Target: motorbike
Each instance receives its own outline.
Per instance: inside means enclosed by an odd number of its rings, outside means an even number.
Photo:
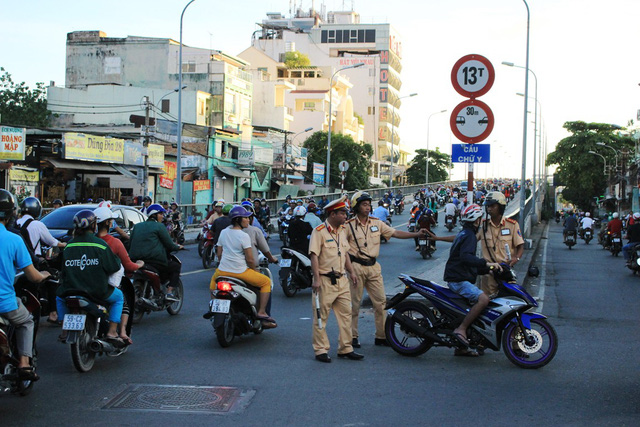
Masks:
[[[445,218],[445,227],[446,227],[448,231],[452,231],[455,225],[454,221],[454,217],[451,215],[446,215]]]
[[[567,230],[566,235],[564,240],[565,246],[566,244],[571,251],[572,247],[576,244],[577,237],[577,234],[575,230],[570,230],[572,231],[568,231]]]
[[[307,256],[299,252],[289,248],[283,248],[279,264],[280,268],[279,274],[281,286],[286,297],[293,297],[300,290],[310,288],[312,284],[312,278],[311,261]]]
[[[183,305],[184,299],[184,290],[182,280],[180,279],[177,286],[173,288],[173,294],[177,300],[171,301],[165,299],[165,294],[169,281],[168,277],[161,281],[159,271],[150,265],[146,264],[133,274],[132,281],[135,297],[135,301],[132,306],[132,313],[131,318],[134,323],[139,323],[145,314],[148,314],[154,311],[161,311],[165,310],[171,315],[177,315],[180,311]],[[168,256],[173,260],[181,264],[180,259],[172,253]]]
[[[585,244],[589,244],[593,237],[593,232],[591,228],[585,228],[583,231],[583,239],[585,242]]]
[[[633,274],[640,273],[640,243],[637,243],[629,249],[630,258],[625,265],[631,270]]]
[[[510,362],[521,368],[536,369],[546,365],[554,358],[559,343],[556,332],[543,315],[529,311],[539,305],[534,298],[518,285],[513,270],[506,264],[502,264],[503,272],[495,274],[500,290],[498,297],[492,300],[489,305],[472,324],[467,333],[471,348],[475,348],[482,355],[486,349],[498,351],[502,350]],[[425,353],[434,346],[457,347],[461,345],[452,333],[466,315],[470,307],[468,300],[454,292],[433,282],[402,274],[399,278],[405,286],[404,292],[399,293],[389,300],[386,307],[388,313],[385,326],[386,338],[391,347],[399,354],[414,357]],[[416,293],[420,295],[420,299],[406,298]]]
[[[202,229],[199,233],[196,238],[196,241],[198,241],[198,254],[201,258],[202,257],[204,246],[206,236],[208,231],[211,225],[204,222]]]
[[[201,255],[203,268],[208,269],[212,267],[217,268],[217,266],[215,246],[213,242],[214,240],[214,234],[212,226],[208,226],[207,230],[203,238],[203,250]]]
[[[399,216],[402,213],[404,209],[404,197],[400,198],[402,199],[395,199],[395,210]]]
[[[395,213],[395,206],[393,203],[391,204],[385,202],[383,205],[389,212],[390,215],[388,216],[393,216]]]
[[[418,238],[419,252],[423,259],[431,258],[434,252],[434,248],[431,243],[430,239],[429,239],[425,236]]]
[[[21,396],[25,396],[29,394],[33,388],[34,382],[29,380],[20,379],[18,374],[19,360],[16,331],[13,325],[4,317],[0,316],[0,393],[15,393]],[[16,294],[33,317],[34,323],[33,344],[33,357],[30,364],[35,368],[37,367],[37,354],[36,339],[40,317],[40,312],[41,308],[39,300],[32,293],[25,289],[16,288]]]
[[[288,247],[290,243],[288,233],[288,229],[292,216],[287,214],[288,215],[281,215],[278,221],[279,236],[281,241],[283,242],[284,247]]]
[[[617,257],[620,252],[621,252],[622,248],[622,239],[620,234],[616,233],[612,233],[611,236],[611,243],[609,249],[613,256]]]
[[[408,232],[415,232],[416,230],[416,221],[415,217],[413,217],[409,219],[407,228],[408,230]]]
[[[595,218],[594,221],[594,228],[595,228],[599,229],[601,225],[601,219],[599,218]]]

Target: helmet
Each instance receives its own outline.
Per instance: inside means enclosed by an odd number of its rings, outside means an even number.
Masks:
[[[253,203],[260,202],[261,202],[261,199],[259,198],[255,198],[253,202]]]
[[[315,211],[317,209],[317,205],[313,202],[310,202],[307,207],[308,211]]]
[[[296,216],[302,217],[306,215],[307,211],[307,209],[303,206],[297,206],[293,211],[293,215]]]
[[[351,199],[351,206],[355,209],[359,203],[366,201],[367,201],[371,202],[372,200],[371,196],[367,193],[362,191],[355,192]]]
[[[218,207],[224,207],[225,204],[224,200],[218,200],[219,201],[215,202],[215,205],[213,206]]]
[[[147,209],[147,213],[149,217],[156,214],[161,213],[163,214],[167,212],[166,211],[161,205],[157,204],[151,204]]]
[[[468,222],[472,223],[482,216],[483,214],[482,208],[476,204],[471,204],[462,211],[461,216],[461,222]]]
[[[457,198],[454,197],[452,200],[452,203],[457,206],[459,202]]]
[[[42,208],[40,201],[34,197],[26,197],[20,205],[21,212],[24,216],[24,214],[28,214],[32,216],[32,217],[36,219],[41,216]]]
[[[296,202],[296,204],[303,204],[303,200],[302,199],[298,199],[294,202]]]
[[[586,217],[590,217],[590,212],[586,212],[585,215]],[[637,213],[638,217],[640,217],[640,213]],[[635,216],[637,214],[634,214],[634,218]]]
[[[243,207],[251,214],[255,214],[255,209],[253,205],[252,204],[250,205],[240,205]]]
[[[530,266],[528,269],[528,275],[531,277],[538,277],[540,272],[539,273],[539,268],[535,266]]]
[[[98,204],[98,207],[105,207],[111,208],[112,206],[112,205],[111,201],[103,201]]]
[[[419,204],[419,202],[418,201],[414,201],[412,204],[413,207],[417,207]]]
[[[250,201],[243,201],[242,203],[241,201],[241,206],[245,207],[246,208],[250,207],[253,208],[253,203]]]
[[[637,212],[633,214],[633,218],[637,220],[638,219],[640,219],[640,212]]]
[[[113,219],[117,217],[114,212],[112,212],[110,208],[106,206],[102,206],[95,209],[93,212],[96,217],[97,223],[101,223],[108,220]]]
[[[616,212],[614,213],[613,214],[613,218],[618,218],[619,216],[620,215]]]
[[[222,209],[222,214],[225,215],[229,215],[229,214],[231,210],[234,206],[235,205],[229,204],[225,204]]]
[[[142,201],[144,202],[142,203],[147,202],[152,202],[152,200],[150,196],[144,196]]]
[[[94,230],[96,223],[96,216],[92,210],[87,209],[83,209],[76,213],[73,218],[74,228],[77,230]]]
[[[12,194],[8,191],[4,189],[0,189],[0,218],[4,219],[9,218],[13,215],[13,213],[15,206]]]
[[[251,216],[251,212],[248,211],[242,206],[235,205],[229,212],[229,217],[233,220],[234,218],[241,217],[247,217]]]
[[[507,204],[504,194],[498,191],[493,191],[486,194],[484,205],[486,206],[490,206],[497,203],[503,206],[506,206]]]
[[[63,203],[61,199],[55,199],[52,203],[52,205],[56,205],[57,204],[61,206],[63,205]]]
[[[172,201],[170,205],[171,207],[175,206],[178,207],[178,204],[174,201],[173,202]]]
[[[431,215],[433,215],[433,211],[431,209],[427,209],[425,213],[430,216]]]

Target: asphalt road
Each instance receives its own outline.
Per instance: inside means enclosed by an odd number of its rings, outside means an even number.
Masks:
[[[182,254],[186,303],[180,315],[170,316],[165,312],[153,313],[134,328],[134,345],[121,358],[99,358],[91,372],[82,375],[74,370],[68,347],[55,341],[60,329],[43,324],[39,338],[39,372],[42,377],[29,397],[0,396],[0,422],[1,426],[110,425],[274,425],[278,426],[317,425],[457,425],[473,423],[483,425],[636,425],[640,411],[637,394],[639,388],[637,324],[639,315],[640,279],[623,268],[623,262],[594,244],[579,243],[571,252],[562,244],[560,227],[553,222],[537,254],[542,277],[531,283],[559,336],[559,350],[553,362],[538,371],[526,371],[511,364],[501,352],[489,352],[481,358],[453,358],[452,350],[436,348],[417,358],[405,358],[386,348],[373,346],[373,319],[370,309],[363,309],[360,322],[363,362],[335,359],[330,365],[315,362],[311,345],[311,300],[309,290],[287,299],[277,284],[274,288],[272,313],[280,327],[256,336],[239,337],[229,349],[219,347],[209,322],[201,318],[209,299],[208,286],[212,271],[202,271],[195,245]],[[179,397],[166,398],[159,391],[155,396],[165,399],[164,411],[103,409],[108,402],[133,384],[236,387],[248,392],[249,400],[238,412],[226,415],[187,412],[188,404],[177,411]],[[446,261],[449,244],[442,243],[432,259],[424,260],[413,249],[413,242],[393,239],[383,246],[381,260],[388,293],[394,293],[398,273],[417,273],[441,282],[440,266]],[[333,316],[327,326],[332,345],[336,346],[337,330]],[[394,219],[394,224],[406,230],[407,213]],[[274,253],[279,253],[277,237],[272,243]],[[277,267],[271,270],[277,278]]]

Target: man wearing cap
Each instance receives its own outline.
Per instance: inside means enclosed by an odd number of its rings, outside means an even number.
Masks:
[[[344,227],[348,212],[348,204],[346,196],[342,197],[326,205],[324,209],[326,218],[325,223],[315,228],[312,232],[309,246],[309,250],[313,274],[313,292],[319,299],[319,310],[316,310],[315,297],[312,298],[313,312],[313,319],[312,342],[316,360],[326,363],[330,363],[331,359],[328,354],[330,343],[325,329],[329,313],[333,309],[339,329],[337,357],[360,361],[364,356],[353,351],[351,327],[351,299],[348,280],[346,276],[347,271],[352,279],[353,285],[357,287],[357,279],[348,256],[349,245]],[[320,315],[320,325],[318,324],[317,311]]]
[[[214,223],[215,220],[221,217],[222,217],[222,208],[223,208],[225,204],[224,200],[218,200],[214,205],[212,210],[210,214],[206,219],[206,223],[210,225]]]
[[[498,191],[494,191],[486,194],[484,205],[488,216],[483,222],[477,233],[477,237],[481,245],[482,251],[482,256],[487,262],[500,263],[506,263],[512,266],[516,264],[522,256],[524,249],[524,241],[517,221],[503,217],[507,202],[504,194]],[[481,288],[488,296],[492,297],[496,295],[498,291],[498,287],[497,283],[492,275],[483,275],[481,279]]]
[[[360,348],[358,328],[358,317],[364,289],[366,289],[372,301],[376,329],[374,345],[388,346],[384,328],[386,313],[384,308],[386,303],[386,297],[380,264],[376,260],[380,250],[381,235],[387,240],[392,237],[403,239],[415,238],[426,235],[426,229],[415,233],[396,230],[380,219],[370,216],[372,198],[368,193],[360,191],[354,194],[351,201],[356,216],[346,222],[347,237],[349,244],[349,256],[357,281],[351,291],[351,315],[352,347]]]

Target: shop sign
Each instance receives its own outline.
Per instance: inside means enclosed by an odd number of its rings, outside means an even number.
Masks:
[[[71,159],[84,160],[109,163],[123,163],[124,157],[124,140],[115,138],[91,135],[79,133],[65,133],[63,137],[64,147],[64,159]]]
[[[238,153],[238,164],[241,165],[253,165],[254,163],[254,151],[252,150],[239,150]]]
[[[177,175],[177,163],[175,162],[164,161],[164,168],[165,174],[161,175],[161,177],[163,177],[167,179],[172,180],[176,179]]]
[[[164,176],[160,176],[159,182],[159,186],[165,188],[169,189],[173,189],[173,180],[165,178]]]
[[[164,168],[164,146],[156,144],[148,144],[148,152],[147,163],[149,167],[158,168]]]
[[[129,165],[144,166],[143,147],[142,143],[130,141],[125,141],[124,146],[124,164]]]
[[[208,180],[197,180],[193,181],[193,190],[196,191],[201,191],[210,190],[211,186],[210,185],[210,181]]]
[[[25,160],[25,152],[26,130],[25,128],[18,128],[3,126],[0,129],[0,159],[9,160]]]
[[[17,169],[11,169],[9,172],[9,179],[13,182],[39,182],[39,171],[29,171]]]
[[[313,180],[316,184],[323,185],[324,185],[325,173],[325,165],[320,163],[313,163]]]

